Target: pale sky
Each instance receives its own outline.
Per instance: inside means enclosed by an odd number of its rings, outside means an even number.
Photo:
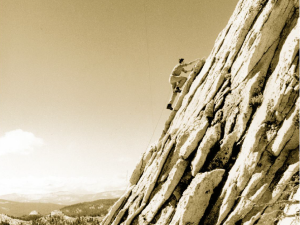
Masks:
[[[176,0],[172,1],[150,0],[25,0],[0,0],[0,194],[17,193],[43,193],[57,191],[97,192],[122,189],[126,187],[128,178],[137,161],[148,145],[159,138],[165,122],[171,111],[165,109],[171,89],[168,81],[169,75],[179,58],[184,57],[187,62],[198,58],[207,57],[212,49],[217,36],[226,25],[238,0]]]

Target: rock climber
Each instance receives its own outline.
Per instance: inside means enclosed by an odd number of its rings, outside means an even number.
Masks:
[[[172,105],[177,95],[177,93],[179,93],[181,92],[180,88],[183,86],[187,79],[186,77],[182,76],[180,76],[181,72],[187,73],[188,72],[193,71],[193,67],[191,70],[185,70],[184,66],[185,67],[192,64],[200,59],[197,59],[188,63],[185,63],[183,58],[180,58],[179,60],[179,64],[178,64],[174,67],[170,76],[169,81],[171,85],[172,89],[172,93],[173,92],[169,102],[167,106],[167,109],[173,110]]]

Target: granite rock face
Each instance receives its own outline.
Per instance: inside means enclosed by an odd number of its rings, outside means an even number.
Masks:
[[[160,139],[144,153],[133,172],[128,190],[112,208],[103,221],[102,225],[115,224],[132,225],[139,224],[206,224],[210,225],[259,224],[275,224],[281,211],[279,202],[290,203],[297,190],[299,183],[299,102],[299,41],[300,29],[298,0],[240,0],[227,25],[217,38],[214,48],[207,59],[199,61],[190,75],[165,126]],[[290,207],[285,204],[287,213]]]

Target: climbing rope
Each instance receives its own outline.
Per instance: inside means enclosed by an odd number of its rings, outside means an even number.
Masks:
[[[150,68],[149,55],[148,32],[147,21],[146,4],[145,0],[143,1],[144,5],[144,20],[146,35],[147,52],[148,66],[148,75],[150,87],[150,95],[151,107],[152,125],[154,124],[153,106],[152,95],[152,87],[151,83]],[[164,108],[162,108],[159,118],[155,126],[154,127],[152,134],[147,145],[146,149],[148,149],[149,146],[151,142],[156,130],[161,118],[162,114],[164,110]]]
[[[153,114],[153,108],[152,93],[152,89],[150,73],[150,69],[149,54],[148,36],[147,21],[146,9],[146,5],[145,0],[143,1],[144,5],[144,20],[146,35],[145,33],[146,37],[147,54],[148,68],[148,75],[150,90],[150,94],[151,110],[151,114],[152,124],[154,123]]]
[[[152,87],[151,83],[150,68],[149,55],[148,32],[147,21],[146,4],[146,0],[143,1],[144,11],[144,20],[146,36],[147,51],[148,69],[148,76],[150,87],[150,94],[151,108],[152,124],[154,124],[153,106],[152,95]],[[156,130],[159,123],[161,119],[163,111],[166,109],[164,108],[163,107],[160,113],[159,118],[157,122],[154,127],[152,134],[146,148],[148,149],[149,146],[151,142]],[[171,89],[168,96],[170,96],[172,90]],[[168,99],[165,103],[166,106],[168,102],[167,103]]]
[[[157,127],[161,119],[163,111],[165,110],[165,108],[161,108],[163,109],[161,110],[159,118],[152,133],[151,137],[147,145],[147,149],[148,149],[152,139],[155,133]],[[167,104],[169,100],[167,100],[164,105],[168,105]],[[170,89],[169,95],[170,95],[172,91]]]

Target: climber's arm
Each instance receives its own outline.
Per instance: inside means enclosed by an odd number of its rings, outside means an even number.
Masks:
[[[189,70],[184,70],[186,69],[182,68],[182,71],[185,73],[193,71],[193,68]]]
[[[182,67],[182,71],[185,73],[189,72],[183,68]]]
[[[186,63],[186,65],[190,65],[200,60],[201,59],[198,59],[194,60],[188,63]]]

